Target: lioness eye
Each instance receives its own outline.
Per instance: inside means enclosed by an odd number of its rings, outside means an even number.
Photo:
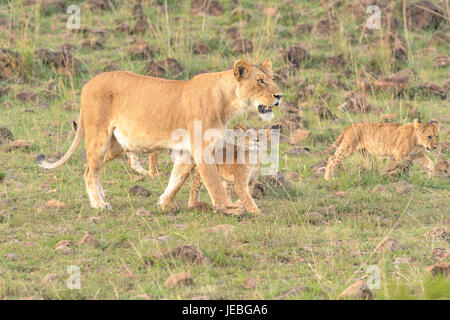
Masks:
[[[258,82],[260,84],[264,84],[264,80],[263,79],[259,79]]]
[[[432,138],[432,136],[428,136],[428,139],[431,140]]]

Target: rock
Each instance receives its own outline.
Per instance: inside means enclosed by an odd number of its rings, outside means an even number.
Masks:
[[[231,27],[226,30],[226,38],[231,40],[235,40],[241,38],[241,35],[239,31],[236,27]]]
[[[64,74],[75,75],[81,73],[81,62],[77,58],[73,57],[72,53],[66,50],[62,51],[54,51],[47,49],[41,48],[35,51],[35,57],[41,60],[44,64],[48,65],[54,69],[57,73]]]
[[[122,21],[124,22],[119,23],[116,28],[116,32],[124,33],[129,34],[133,33],[130,25],[127,21]]]
[[[442,55],[444,56],[439,56],[437,57],[433,60],[436,67],[446,67],[448,65],[449,61],[449,56],[447,55]]]
[[[392,238],[388,237],[387,237],[377,246],[376,251],[383,251],[387,250],[393,252],[395,252],[401,249],[402,247],[398,241]]]
[[[187,272],[182,272],[180,273],[170,275],[166,281],[165,282],[165,286],[171,288],[178,286],[183,286],[192,285],[195,283],[191,274]]]
[[[320,224],[325,222],[325,217],[321,214],[317,212],[307,212],[305,215],[306,220],[312,224]]]
[[[178,258],[182,260],[187,263],[194,263],[201,264],[208,263],[209,259],[194,245],[179,245],[166,252],[161,255],[162,258]]]
[[[388,77],[383,77],[376,80],[374,84],[375,87],[381,90],[388,90],[393,91],[397,93],[401,92],[404,88],[408,86],[409,82],[409,77],[405,76],[402,77],[398,76],[397,77],[387,78]]]
[[[59,278],[57,274],[48,274],[44,277],[43,281],[46,285],[47,284],[57,281]]]
[[[45,207],[52,209],[64,209],[66,208],[66,204],[65,203],[55,199],[51,199],[53,200],[47,200],[49,201],[45,202]]]
[[[8,151],[17,150],[28,151],[30,147],[30,143],[26,140],[19,139],[9,143],[10,144],[6,147],[5,151],[10,152]]]
[[[445,21],[445,12],[439,7],[430,1],[426,0],[422,0],[412,4],[407,7],[406,10],[407,23],[408,27],[415,31],[429,28],[436,29],[440,26],[441,23]]]
[[[335,18],[329,18],[321,20],[314,26],[314,32],[322,36],[331,35],[337,31],[337,19]]]
[[[128,50],[128,52],[129,56],[133,59],[147,60],[151,60],[157,50],[155,50],[149,47],[146,43],[142,41],[138,41],[135,45]]]
[[[285,291],[275,298],[273,299],[278,300],[283,300],[289,298],[294,298],[294,297],[302,295],[303,293],[307,293],[312,291],[312,289],[310,287],[306,286],[297,286]]]
[[[293,132],[292,132],[288,141],[289,144],[295,145],[308,138],[311,136],[311,131],[302,129],[298,129]]]
[[[89,217],[91,218],[89,219],[91,223],[93,223],[98,224],[102,222],[102,219],[98,217],[92,216],[93,217]]]
[[[88,233],[87,233],[80,239],[79,243],[80,245],[85,244],[86,244],[93,247],[97,247],[100,243],[98,239]]]
[[[304,48],[297,46],[291,46],[283,50],[282,54],[283,58],[286,62],[291,63],[298,67],[302,62],[309,58],[309,56],[307,52]]]
[[[223,224],[221,225],[217,225],[213,227],[205,229],[203,230],[213,233],[221,233],[226,235],[226,234],[234,232],[235,228],[233,225],[227,224]]]
[[[182,66],[180,65],[178,61],[172,58],[167,58],[161,62],[159,63],[164,69],[170,71],[168,72],[174,75],[181,73],[183,70]]]
[[[299,179],[299,175],[295,172],[289,172],[286,176],[287,179],[293,181],[298,181]]]
[[[73,250],[68,246],[62,245],[60,245],[56,247],[55,250],[56,251],[63,255],[71,255],[73,254]]]
[[[17,254],[13,253],[9,253],[4,255],[4,259],[15,261],[19,259],[19,256]]]
[[[152,216],[152,212],[149,211],[141,208],[136,211],[136,215],[143,217],[147,217]]]
[[[346,110],[350,112],[359,113],[366,113],[370,111],[371,107],[360,93],[356,92],[352,92],[345,97],[344,102],[343,104],[338,107],[341,111],[345,111]]]
[[[101,38],[95,37],[97,38],[94,38],[83,41],[82,46],[85,48],[95,49],[99,49],[103,47],[103,43]]]
[[[139,34],[141,35],[146,33],[149,29],[149,22],[148,24],[147,19],[145,16],[141,16],[136,22],[131,32],[131,34]]]
[[[9,79],[13,77],[18,69],[19,66],[23,63],[23,59],[22,58],[18,53],[5,48],[0,48],[0,79]]]
[[[380,122],[391,122],[396,120],[397,119],[397,115],[395,114],[381,114],[379,118],[380,120]]]
[[[256,288],[257,284],[257,280],[254,278],[245,278],[242,283],[242,287],[245,289],[252,289]]]
[[[450,262],[444,262],[437,264],[427,267],[426,270],[428,272],[433,276],[442,275],[447,278],[450,278]]]
[[[29,103],[27,102],[35,101],[38,99],[38,95],[36,93],[25,91],[19,91],[15,96],[16,99],[24,103]]]
[[[373,292],[368,288],[366,280],[362,280],[353,284],[346,289],[339,295],[338,299],[355,299],[372,300],[374,297]]]
[[[435,258],[439,261],[441,261],[445,259],[450,256],[450,250],[443,248],[434,248],[431,253],[434,258]]]
[[[221,16],[223,13],[223,9],[219,1],[215,0],[194,0],[191,4],[190,12],[191,14],[200,15],[206,15],[204,14],[215,16]]]
[[[346,61],[343,55],[341,53],[341,55],[329,57],[323,59],[323,63],[328,66],[334,68],[332,69],[339,68],[344,68],[346,65]]]
[[[435,238],[441,238],[445,240],[450,241],[450,231],[442,227],[438,227],[430,231],[425,234],[425,237],[434,239]]]
[[[310,167],[316,176],[323,176],[325,173],[326,168],[327,164],[327,159],[326,159],[318,162],[312,166]]]
[[[447,99],[446,98],[446,93],[443,89],[442,87],[435,83],[429,82],[425,82],[420,85],[420,87],[421,91],[426,94],[434,95],[438,96],[443,100]]]
[[[251,41],[247,39],[241,38],[243,39],[238,39],[233,42],[232,46],[232,50],[236,53],[243,53],[252,52],[253,48],[253,45]]]
[[[14,140],[13,135],[11,131],[5,127],[0,127],[0,144],[3,144],[12,142]]]
[[[197,42],[193,45],[193,46],[192,50],[194,54],[199,54],[197,55],[203,54],[207,54],[211,51],[208,45],[203,43]]]
[[[130,194],[134,195],[135,196],[139,196],[148,197],[151,195],[151,191],[150,191],[145,188],[141,186],[135,185],[129,189]]]
[[[115,0],[88,0],[84,2],[86,2],[89,8],[96,10],[109,10],[114,9],[115,5]]]
[[[276,175],[269,175],[261,177],[261,180],[273,187],[276,188],[289,189],[290,185],[289,181],[285,178],[284,174],[280,171],[278,171]]]
[[[151,61],[144,67],[143,72],[143,73],[149,76],[156,77],[162,77],[164,76],[166,72],[165,68],[153,61]]]

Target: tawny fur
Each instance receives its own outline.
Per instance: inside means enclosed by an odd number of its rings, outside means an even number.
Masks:
[[[437,146],[439,129],[439,123],[433,122],[423,124],[415,120],[414,123],[405,124],[403,125],[387,123],[362,123],[354,124],[346,128],[333,145],[326,150],[331,150],[337,148],[335,153],[328,160],[325,175],[325,179],[329,180],[332,176],[335,167],[347,157],[357,151],[364,151],[373,155],[391,158],[394,162],[399,162],[407,160],[416,161],[428,170],[428,176],[432,177],[435,171],[433,162],[426,156],[426,152],[434,150]]]
[[[268,59],[260,65],[250,65],[246,60],[237,60],[232,70],[198,75],[188,81],[170,80],[140,75],[124,71],[107,72],[98,75],[84,85],[81,94],[81,109],[78,128],[74,141],[66,154],[55,163],[48,163],[43,156],[38,157],[38,164],[45,168],[52,169],[61,166],[72,156],[84,136],[85,140],[87,162],[84,177],[91,208],[108,208],[112,207],[105,201],[100,175],[104,162],[114,159],[124,153],[150,153],[164,149],[174,149],[186,152],[174,166],[167,186],[158,203],[163,209],[170,209],[174,207],[173,200],[195,163],[215,207],[219,211],[226,210],[227,198],[216,166],[202,161],[205,149],[213,151],[216,141],[207,141],[199,145],[182,143],[172,140],[172,135],[175,130],[184,129],[194,138],[194,121],[202,122],[202,130],[215,129],[224,134],[227,125],[236,116],[250,109],[258,110],[259,105],[273,107],[281,102],[281,89],[274,83],[271,63]],[[267,114],[260,113],[262,118],[268,119]]]

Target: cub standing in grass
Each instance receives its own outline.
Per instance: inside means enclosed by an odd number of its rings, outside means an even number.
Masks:
[[[326,153],[337,147],[336,151],[328,160],[324,179],[328,180],[332,177],[334,167],[347,157],[357,151],[365,151],[373,155],[392,158],[396,163],[406,160],[416,161],[428,169],[428,176],[433,178],[435,170],[433,162],[426,155],[426,151],[433,151],[437,146],[438,142],[439,124],[434,121],[427,123],[421,123],[416,119],[414,123],[404,124],[405,125],[386,123],[362,123],[354,124],[346,128],[342,134],[337,139],[334,144],[325,151]]]
[[[258,132],[253,129],[249,129],[241,124],[237,124],[234,128],[239,142],[244,135],[244,146],[238,146],[230,144],[225,145],[223,149],[223,160],[217,167],[220,175],[223,180],[224,187],[227,191],[227,206],[231,207],[238,206],[240,201],[248,212],[254,214],[259,214],[260,211],[251,195],[260,173],[260,160],[259,155],[260,141]],[[200,191],[203,183],[200,174],[195,167],[195,173],[194,180],[191,187],[188,205],[189,208],[194,208],[199,202]],[[240,200],[235,204],[233,203],[230,197],[233,184],[234,184],[234,189]],[[233,162],[229,164],[226,160],[226,149],[233,150]]]

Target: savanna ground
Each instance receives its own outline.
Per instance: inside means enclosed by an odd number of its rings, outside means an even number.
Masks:
[[[16,139],[28,140],[30,147],[8,150],[8,141],[0,146],[0,298],[5,299],[180,299],[204,297],[212,299],[272,299],[293,288],[287,299],[334,299],[352,283],[374,275],[366,270],[371,265],[380,270],[380,288],[372,290],[375,299],[449,299],[450,283],[442,276],[433,277],[425,270],[427,266],[448,261],[449,239],[450,188],[448,174],[440,171],[432,180],[415,164],[407,175],[384,176],[387,161],[377,159],[365,166],[357,154],[346,160],[332,181],[327,182],[310,167],[327,157],[316,155],[331,144],[342,129],[354,121],[379,121],[381,114],[392,114],[396,123],[408,123],[416,117],[424,121],[439,120],[443,126],[440,137],[441,148],[429,155],[435,164],[449,160],[449,119],[448,88],[449,74],[448,61],[438,65],[435,58],[449,53],[447,21],[417,29],[404,28],[409,1],[375,1],[382,9],[382,30],[368,31],[360,28],[368,16],[365,11],[369,1],[221,1],[214,14],[198,15],[190,12],[191,2],[142,0],[144,18],[150,24],[140,33],[115,30],[124,20],[133,28],[137,19],[131,14],[135,2],[115,0],[113,8],[88,8],[89,3],[108,3],[104,1],[42,1],[54,4],[39,6],[4,0],[0,3],[0,47],[19,53],[21,61],[0,73],[0,127],[7,127]],[[167,184],[172,165],[168,154],[164,152],[159,168],[162,175],[154,179],[140,177],[131,170],[124,157],[105,165],[102,177],[112,211],[97,211],[89,207],[83,179],[84,165],[83,147],[63,168],[46,172],[35,164],[35,156],[41,153],[57,158],[66,152],[74,136],[70,122],[78,117],[81,86],[96,74],[105,70],[120,69],[142,73],[149,60],[162,61],[168,57],[176,59],[182,70],[163,71],[166,78],[188,79],[200,71],[218,71],[228,69],[236,59],[244,57],[253,62],[271,58],[287,103],[293,101],[295,125],[301,118],[301,128],[311,131],[311,135],[297,144],[298,156],[284,138],[280,153],[280,168],[291,184],[286,188],[274,187],[265,182],[266,190],[257,202],[263,212],[262,216],[237,218],[186,209],[190,180],[177,196],[178,213],[164,213],[155,206],[158,198]],[[67,74],[38,58],[36,50],[40,48],[58,50],[64,44],[73,44],[73,55],[82,64]],[[369,83],[365,98],[372,109],[361,113],[339,108],[348,93],[362,89],[358,84],[363,77]],[[414,69],[401,93],[371,86],[376,77],[392,77],[397,71]],[[209,261],[203,263],[190,262],[182,257],[162,257],[163,253],[177,245],[196,245]],[[66,9],[72,3],[81,7],[81,24],[85,32],[74,32],[66,28]],[[194,279],[194,285],[169,288],[164,285],[170,274],[189,271]],[[252,40],[253,50],[240,53],[225,30],[235,26],[241,37]],[[70,265],[80,266],[81,289],[69,289],[66,284]],[[154,55],[134,58],[129,52],[140,39],[150,46]],[[403,52],[399,53],[379,37],[389,32],[400,37]],[[260,128],[267,125],[251,113],[234,120]],[[309,54],[296,60],[287,56],[285,49],[291,46],[303,47]],[[230,233],[210,232],[205,229],[224,224],[235,227]],[[441,85],[441,96],[422,88],[425,81]],[[149,196],[134,195],[129,189],[137,184],[151,191]],[[391,12],[399,25],[387,30],[385,12]],[[46,202],[52,199],[64,202],[63,208],[50,208]],[[435,1],[442,9],[443,17],[448,15],[448,1]],[[54,250],[61,240],[70,240],[67,250]],[[273,124],[281,121],[287,110],[277,110]],[[390,238],[384,251],[376,248],[386,237]],[[88,232],[92,237],[88,243],[79,242]],[[207,192],[202,190],[202,201],[210,202]],[[83,42],[95,38],[93,48]],[[330,28],[320,29],[328,20]]]

